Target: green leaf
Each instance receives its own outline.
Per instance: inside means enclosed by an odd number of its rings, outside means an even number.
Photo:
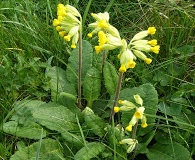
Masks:
[[[75,86],[75,87],[77,86],[77,82],[78,76],[77,77],[78,71],[78,57],[79,47],[77,47],[77,48],[73,50],[68,60],[68,64],[66,72],[66,76],[69,82],[73,83]],[[89,69],[92,67],[93,51],[93,49],[91,45],[88,41],[84,40],[82,42],[82,74],[82,82],[84,78],[84,77]]]
[[[180,57],[178,57],[182,59],[190,56],[192,56],[194,54],[193,51],[193,49],[194,47],[190,45],[185,45],[183,46],[179,47],[181,48],[177,48],[177,50],[178,52],[176,53],[180,54]]]
[[[160,82],[160,85],[163,86],[167,86],[169,83],[171,79],[171,78],[166,75],[168,74],[162,71],[157,71],[157,72],[153,78],[154,81]]]
[[[94,134],[99,136],[102,137],[106,134],[105,133],[104,129],[106,126],[105,122],[98,116],[94,114],[92,110],[88,107],[86,107],[83,111],[85,121],[87,125]]]
[[[172,116],[177,115],[179,115],[182,109],[182,106],[181,105],[169,106],[165,103],[164,102],[160,102],[159,104],[159,108],[162,113]]]
[[[87,73],[83,82],[83,94],[85,98],[88,102],[91,102],[97,99],[98,99],[99,95],[100,95],[101,83],[101,75],[100,73],[96,68],[92,67]],[[89,107],[91,107],[90,105]]]
[[[24,124],[27,126],[22,126],[17,123],[19,122],[14,121],[10,121],[6,123],[3,126],[3,131],[5,132],[16,136],[21,137],[32,139],[40,139],[41,135],[41,132],[42,134],[42,138],[46,137],[46,132],[47,131],[43,130],[43,134],[42,131],[42,127],[36,123],[34,122],[29,122],[28,120],[29,124]]]
[[[41,101],[35,100],[23,100],[21,101],[17,101],[14,105],[14,113],[12,117],[11,118],[12,121],[17,121],[20,125],[24,125],[26,122],[27,121],[34,121],[34,118],[32,116],[31,111],[36,108],[38,108],[42,105],[46,103]]]
[[[40,145],[40,150],[38,158],[40,160],[64,160],[63,155],[60,149],[58,142],[56,140],[48,139],[42,139],[39,145],[39,142],[34,143],[31,145],[27,147],[21,149],[15,152],[15,154],[11,156],[10,160],[31,160],[35,159],[36,153],[37,153],[37,149],[39,146]]]
[[[83,146],[81,147],[83,147],[84,143],[82,137],[80,133],[79,134],[75,134],[68,132],[64,129],[63,128],[61,132],[63,139],[67,142],[69,142],[72,146],[76,147],[74,146],[79,147]]]
[[[37,109],[32,112],[33,113],[33,117],[38,121],[38,123],[48,128],[48,129],[55,130],[61,133],[63,130],[61,129],[66,129],[66,131],[73,130],[77,129],[78,128],[75,116],[75,114],[65,107],[59,104],[55,103],[48,103],[50,104],[45,104],[41,106]]]
[[[170,144],[166,145],[160,144],[158,143],[154,145],[150,148],[148,153],[147,154],[148,159],[151,160],[157,160],[155,159],[162,160],[189,160],[190,158],[190,153],[185,147],[180,144],[175,142],[175,143]]]
[[[134,102],[134,100],[133,96],[138,93],[143,100],[143,106],[145,107],[145,111],[144,112],[147,118],[148,127],[140,129],[140,126],[141,125],[138,125],[138,130],[139,128],[137,135],[143,135],[152,130],[153,125],[155,121],[155,116],[158,109],[158,95],[155,89],[152,85],[147,83],[148,84],[144,84],[138,87],[130,88],[125,89],[120,92],[119,99],[123,100],[127,100],[133,102]],[[126,112],[122,112],[122,116],[121,121],[122,119],[122,124],[126,127],[130,121],[133,115],[135,110],[133,110]],[[139,122],[137,123],[139,124],[141,123]]]
[[[91,142],[93,143],[88,143],[85,147],[81,148],[76,154],[75,153],[74,160],[91,160],[89,159],[93,158],[97,157],[97,155],[104,151],[105,147],[102,143],[96,142]]]
[[[3,124],[3,128],[4,132],[21,137],[32,139],[39,139],[41,134],[42,126],[38,125],[33,117],[31,111],[38,108],[42,105],[46,103],[45,102],[34,100],[21,100],[23,101],[19,101],[14,104],[14,113],[12,117],[11,116],[10,121]],[[47,136],[46,135],[46,133],[44,130],[43,132],[43,137]]]
[[[51,91],[52,101],[58,101],[59,97],[60,97],[60,93],[63,92],[69,93],[75,95],[76,95],[76,91],[74,87],[75,84],[73,83],[69,83],[67,79],[66,74],[64,70],[58,67],[55,66],[47,70],[46,75],[46,76],[50,78],[50,85]]]
[[[115,94],[116,87],[118,82],[118,77],[115,67],[111,64],[109,62],[105,61],[104,72],[103,71],[104,77],[105,86],[109,94],[111,95]]]

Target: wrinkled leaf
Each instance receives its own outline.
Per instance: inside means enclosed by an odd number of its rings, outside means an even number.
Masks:
[[[97,99],[98,99],[99,95],[100,95],[101,83],[101,75],[99,71],[95,68],[94,67],[89,70],[88,71],[83,82],[83,94],[86,100],[87,98],[87,101],[93,101]]]
[[[91,160],[89,159],[93,158],[97,157],[97,155],[104,151],[105,147],[102,143],[96,142],[91,142],[93,143],[88,143],[85,147],[81,148],[76,154],[75,153],[74,160]]]
[[[59,104],[55,103],[50,103],[48,104],[42,105],[42,106],[35,110],[33,110],[33,116],[38,122],[40,124],[48,128],[48,129],[55,130],[61,133],[64,130],[62,129],[70,130],[74,130],[77,128],[77,124],[75,116],[75,114],[70,111],[70,110],[63,106]]]
[[[17,151],[11,156],[10,160],[34,160],[37,152],[37,148],[40,147],[40,150],[38,158],[40,160],[62,160],[64,159],[58,143],[56,140],[48,139],[44,139],[40,141],[42,142],[41,143],[39,147],[39,142],[36,142],[29,146],[21,149]]]
[[[175,115],[179,115],[182,109],[182,107],[183,106],[179,105],[170,106],[163,102],[159,103],[159,108],[161,112],[167,115],[174,116]]]
[[[147,152],[147,156],[149,160],[157,160],[155,159],[162,160],[189,160],[190,158],[190,153],[185,147],[180,144],[175,142],[176,143],[168,144],[169,145],[164,144],[160,144],[158,143],[154,145],[150,148],[148,154]]]
[[[104,78],[105,86],[109,94],[112,95],[115,93],[116,88],[118,81],[118,77],[115,67],[111,64],[109,62],[105,61],[104,72],[103,70]]]
[[[58,101],[59,97],[60,97],[60,93],[63,92],[69,93],[75,95],[76,95],[76,91],[74,87],[75,84],[73,83],[69,83],[67,79],[66,74],[64,70],[58,67],[55,66],[47,70],[46,75],[46,76],[50,78],[50,85],[51,91],[52,101]]]
[[[3,131],[10,134],[20,137],[22,137],[32,139],[40,139],[41,135],[42,132],[42,135],[43,139],[46,135],[46,131],[43,130],[43,134],[42,131],[42,127],[36,123],[35,122],[31,122],[27,125],[26,123],[26,126],[22,126],[17,123],[19,122],[14,121],[10,121],[6,123],[3,126]]]
[[[66,72],[66,76],[69,82],[71,82],[75,87],[77,86],[78,72],[78,56],[79,48],[77,45],[77,48],[73,50],[68,60],[69,63],[68,64]],[[83,47],[82,48],[82,79],[83,81],[84,77],[89,69],[92,67],[93,48],[89,42],[85,40],[83,40],[82,43]]]
[[[105,122],[98,116],[94,114],[92,110],[88,107],[86,107],[83,111],[84,114],[84,118],[86,123],[89,128],[94,134],[99,136],[101,137],[105,135],[105,133],[104,129],[106,126]]]

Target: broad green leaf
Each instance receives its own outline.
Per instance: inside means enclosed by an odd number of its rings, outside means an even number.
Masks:
[[[176,143],[168,144],[169,145],[165,144],[160,144],[158,143],[154,145],[150,148],[149,147],[149,152],[147,154],[148,159],[151,160],[157,160],[155,159],[162,160],[189,160],[190,158],[190,153],[185,147],[180,144],[175,142]]]
[[[173,118],[175,122],[181,129],[186,130],[191,133],[194,134],[195,132],[195,120],[194,122],[195,113],[193,112],[186,113],[182,112],[180,112],[180,114],[173,116]]]
[[[3,124],[3,128],[4,132],[15,135],[19,137],[23,137],[33,139],[39,139],[40,137],[41,132],[42,128],[43,127],[38,124],[37,124],[33,116],[32,115],[31,111],[38,108],[42,105],[46,103],[41,101],[35,100],[21,100],[23,101],[19,101],[14,104],[14,111],[13,115],[10,119],[10,121]],[[46,135],[46,133],[44,130],[43,132],[43,137],[47,136]]]
[[[183,106],[179,105],[170,106],[163,102],[160,102],[159,104],[159,108],[162,113],[172,116],[177,115],[179,115],[182,109],[182,107]]]
[[[48,103],[50,104],[45,104],[40,107],[32,112],[33,113],[33,117],[38,121],[38,123],[48,128],[48,129],[55,130],[61,133],[64,130],[62,129],[66,129],[66,131],[73,130],[77,129],[77,124],[75,116],[75,114],[73,113],[67,108],[59,104],[55,103]]]
[[[81,148],[76,154],[75,153],[74,160],[91,160],[89,159],[93,158],[97,157],[97,155],[104,151],[105,147],[102,143],[98,142],[90,142],[92,143],[88,143],[85,147]]]
[[[25,124],[27,120],[31,121],[34,121],[34,118],[32,116],[31,111],[36,108],[38,108],[42,105],[46,103],[41,101],[35,100],[23,100],[21,101],[17,101],[14,105],[14,113],[12,117],[11,118],[12,121],[16,121],[21,125]]]
[[[10,121],[6,123],[3,126],[3,131],[10,134],[20,137],[22,137],[32,139],[40,139],[41,135],[41,133],[42,133],[42,137],[43,139],[46,135],[46,131],[44,130],[43,129],[43,134],[42,131],[42,127],[36,123],[34,122],[32,122],[26,121],[30,124],[24,124],[27,126],[22,126],[17,123],[19,122],[14,121]]]
[[[158,71],[153,78],[154,81],[160,82],[160,85],[163,86],[167,86],[169,83],[171,79],[171,78],[166,75],[168,74],[162,71]]]
[[[36,156],[37,152],[38,149],[36,148],[40,147],[40,151],[37,158],[40,160],[64,160],[63,155],[61,151],[59,143],[55,140],[49,139],[44,139],[39,143],[40,142],[36,142],[29,146],[21,149],[17,151],[11,156],[10,160],[34,160]]]
[[[70,93],[71,94],[76,95],[76,91],[74,87],[75,84],[73,83],[69,83],[67,79],[66,74],[64,70],[58,67],[55,66],[47,70],[46,75],[46,76],[50,78],[50,85],[51,91],[52,101],[58,101],[61,91],[62,92]]]
[[[73,83],[75,87],[77,86],[78,72],[78,56],[79,48],[77,45],[77,48],[73,50],[68,60],[68,64],[66,72],[66,76],[69,82]],[[82,79],[83,81],[84,77],[89,69],[92,67],[93,51],[93,49],[91,45],[88,41],[84,40],[82,42]]]
[[[115,92],[118,81],[118,77],[115,67],[111,64],[109,62],[105,61],[104,72],[103,71],[104,77],[105,86],[107,90],[110,95],[113,95]]]
[[[84,97],[88,102],[88,103],[93,101],[97,99],[98,99],[99,95],[100,95],[101,83],[101,75],[100,73],[96,68],[92,67],[87,73],[83,82],[83,93]],[[89,107],[91,107],[90,105]]]
[[[177,53],[181,55],[180,56],[179,58],[184,59],[182,58],[186,58],[190,56],[194,55],[193,48],[195,47],[191,45],[183,45],[185,46],[181,46],[180,48],[177,48]]]
[[[69,142],[72,146],[76,147],[80,147],[84,145],[84,143],[82,137],[80,133],[76,134],[74,132],[74,134],[70,132],[68,132],[64,129],[63,128],[61,132],[63,139],[67,142]]]
[[[152,128],[155,121],[155,116],[158,109],[158,96],[156,91],[154,87],[150,84],[144,84],[138,87],[130,88],[125,89],[120,92],[119,99],[123,100],[127,100],[133,102],[134,102],[134,100],[133,96],[138,93],[143,100],[143,106],[145,107],[145,111],[144,112],[147,118],[148,127],[140,129],[140,125],[138,125],[139,132],[136,134],[141,135],[143,135],[150,131]],[[121,121],[122,119],[122,124],[126,127],[130,121],[135,111],[136,110],[132,110],[127,112],[122,112],[122,116]],[[139,120],[138,124],[142,123]]]
[[[104,129],[106,126],[105,122],[98,116],[94,114],[92,110],[88,107],[86,107],[83,111],[85,121],[90,130],[96,135],[97,135],[101,137],[105,135],[105,133]]]

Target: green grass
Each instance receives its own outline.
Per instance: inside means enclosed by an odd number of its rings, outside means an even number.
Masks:
[[[88,30],[87,25],[94,21],[89,14],[108,11],[110,15],[110,23],[114,25],[120,32],[121,36],[130,40],[134,34],[151,26],[155,26],[157,30],[156,38],[161,47],[160,53],[157,55],[151,54],[153,61],[152,65],[147,66],[138,60],[136,68],[132,71],[128,71],[125,77],[132,79],[123,83],[122,88],[138,86],[144,83],[150,83],[154,85],[157,90],[159,97],[159,111],[157,117],[164,117],[164,119],[157,118],[158,120],[156,125],[157,131],[151,143],[152,146],[153,141],[157,141],[159,135],[164,134],[168,135],[173,142],[177,142],[186,147],[194,158],[195,150],[194,133],[184,125],[178,122],[188,123],[195,126],[194,120],[195,112],[195,53],[194,45],[195,43],[195,12],[193,0],[184,1],[150,0],[127,0],[104,1],[92,0],[91,4],[87,1],[69,1],[73,5],[86,17],[84,25],[84,39],[90,40],[86,37]],[[2,132],[2,124],[11,117],[6,115],[12,114],[13,105],[16,101],[24,99],[39,100],[47,102],[51,100],[51,94],[48,87],[49,78],[45,76],[45,70],[49,64],[66,69],[69,56],[71,52],[69,45],[64,42],[60,37],[52,25],[53,18],[56,18],[56,7],[58,3],[62,3],[66,4],[67,1],[55,1],[49,0],[45,1],[19,0],[0,1],[0,72],[1,76],[0,83],[0,159],[9,159],[11,155],[15,152],[18,142],[22,139]],[[119,53],[114,52],[114,55],[110,54],[108,56],[114,64],[119,65],[118,60],[114,56]],[[24,140],[28,146],[32,142],[28,140]],[[167,117],[173,120],[167,122]],[[137,159],[142,158],[140,153]],[[91,6],[86,9],[87,4]]]

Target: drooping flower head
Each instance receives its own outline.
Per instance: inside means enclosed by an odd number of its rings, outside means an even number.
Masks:
[[[120,40],[120,36],[118,31],[115,27],[110,24],[109,23],[109,16],[108,12],[103,12],[105,13],[100,13],[94,14],[96,13],[91,13],[92,17],[97,21],[93,23],[90,23],[89,26],[91,28],[95,28],[91,31],[93,32],[88,33],[88,37],[90,37],[90,38],[95,34],[99,32],[101,30],[110,34],[115,37],[119,38]]]
[[[54,19],[53,24],[56,28],[56,29],[59,33],[60,36],[64,38],[64,40],[69,42],[70,41],[72,40],[71,48],[76,48],[76,45],[78,41],[79,37],[79,32],[81,29],[81,16],[77,9],[70,5],[65,5],[65,6],[62,4],[58,4],[57,11],[57,19]]]
[[[141,120],[141,127],[144,128],[148,126],[146,116],[144,115],[145,107],[143,105],[143,101],[141,97],[137,94],[135,96],[134,94],[134,99],[136,103],[135,105],[133,102],[132,102],[125,100],[120,100],[119,99],[118,104],[122,105],[121,107],[115,106],[114,108],[114,112],[116,113],[120,111],[125,112],[125,111],[129,111],[135,109],[135,111],[130,121],[128,126],[125,129],[128,131],[132,131],[132,127],[140,120]],[[136,106],[139,105],[139,107]]]
[[[134,68],[136,64],[134,60],[136,59],[136,58],[130,49],[127,48],[127,44],[126,40],[123,39],[123,46],[118,56],[118,57],[120,60],[121,67],[119,69],[120,72],[126,72],[128,68]]]
[[[99,45],[97,46],[95,46],[96,53],[98,53],[103,50],[112,50],[122,46],[123,44],[121,39],[113,36],[114,35],[112,35],[108,33],[103,32],[105,31],[100,30],[98,33],[98,39]]]
[[[143,53],[153,52],[157,54],[159,53],[160,47],[161,46],[157,45],[157,41],[156,39],[150,40],[145,40],[144,38],[148,36],[148,35],[152,35],[155,34],[156,30],[156,28],[154,27],[149,27],[148,30],[142,31],[136,34],[132,39],[128,45],[128,47],[134,54],[136,56],[144,61],[145,61],[146,64],[150,64],[152,61],[153,60],[149,58]]]

